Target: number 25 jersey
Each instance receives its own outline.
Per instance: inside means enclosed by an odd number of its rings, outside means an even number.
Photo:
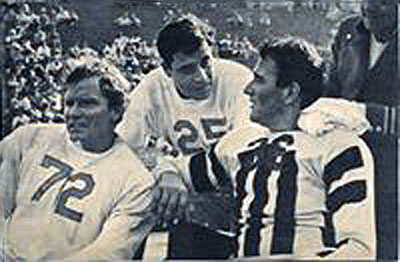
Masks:
[[[121,138],[116,138],[115,143],[108,151],[98,154],[90,153],[81,149],[71,142],[64,126],[54,125],[30,125],[19,128],[3,140],[0,146],[0,151],[2,159],[0,173],[0,216],[8,218],[5,232],[1,223],[0,235],[6,245],[6,249],[9,255],[32,260],[71,258],[79,260],[92,259],[129,259],[134,251],[140,244],[146,233],[150,231],[153,222],[150,218],[150,210],[152,199],[153,178]]]
[[[324,258],[331,259],[346,259],[351,258],[374,259],[375,251],[373,160],[370,151],[360,138],[346,131],[335,130],[319,137],[310,135],[302,131],[279,132],[270,134],[266,128],[252,127],[235,130],[222,139],[215,149],[215,153],[220,162],[231,178],[234,186],[236,204],[238,209],[239,229],[237,236],[238,256],[262,256],[266,257],[280,255],[314,259]]]
[[[243,94],[244,89],[254,76],[248,68],[235,62],[217,58],[212,60],[212,88],[210,96],[206,99],[200,101],[189,99],[183,99],[178,93],[173,79],[168,76],[162,68],[156,69],[148,74],[130,96],[130,104],[123,122],[118,132],[149,166],[153,164],[149,155],[148,141],[154,138],[156,140],[160,138],[171,146],[178,154],[190,155],[208,147],[220,139],[225,133],[233,128],[244,124],[248,118],[248,113],[247,99]]]

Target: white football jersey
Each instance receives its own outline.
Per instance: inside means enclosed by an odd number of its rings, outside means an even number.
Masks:
[[[151,214],[154,180],[147,170],[122,139],[117,138],[113,147],[105,152],[97,154],[84,151],[70,141],[64,125],[31,125],[19,128],[1,142],[0,147],[1,164],[0,171],[0,214],[2,218],[0,231],[3,248],[9,256],[18,257],[35,261],[40,260],[70,258],[79,261],[94,259],[107,259],[112,260],[129,259],[156,222]]]
[[[178,155],[190,155],[208,147],[220,139],[225,133],[234,128],[247,123],[248,119],[248,102],[243,93],[245,87],[253,78],[252,72],[244,66],[231,61],[216,58],[211,60],[212,70],[212,88],[211,95],[205,100],[200,101],[189,99],[183,99],[177,92],[173,79],[167,76],[161,67],[148,74],[130,96],[130,104],[123,122],[118,131],[121,135],[145,162],[147,166],[152,167],[156,164],[151,148],[152,141],[159,144],[160,140],[171,148]]]
[[[255,126],[235,130],[222,139],[207,159],[209,170],[209,184],[219,185],[225,176],[229,177],[234,189],[240,228],[237,233],[237,256],[242,257],[259,256],[267,258],[272,256],[317,259],[321,258],[332,259],[347,259],[352,258],[375,259],[374,177],[374,166],[370,150],[362,140],[352,133],[341,130],[334,130],[322,136],[312,136],[300,130],[288,132],[271,133],[265,128]]]

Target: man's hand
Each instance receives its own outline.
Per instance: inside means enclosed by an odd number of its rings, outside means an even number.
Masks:
[[[216,191],[200,193],[188,193],[182,178],[178,175],[172,172],[166,172],[159,177],[158,184],[157,194],[156,198],[158,202],[156,210],[157,215],[167,223],[177,224],[179,220],[183,220],[203,226],[211,230],[223,232],[227,234],[234,234],[236,227],[236,216],[233,198],[230,191]]]
[[[181,219],[184,219],[185,211],[187,207],[188,201],[188,193],[186,189],[186,186],[182,179],[179,175],[172,172],[166,172],[159,176],[157,194],[156,198],[158,202],[156,211],[160,218],[167,222],[171,222],[175,224]]]
[[[380,134],[385,135],[400,137],[400,106],[389,106],[381,104],[368,103],[366,104],[367,114],[368,119],[370,122],[372,127],[371,129],[372,131]]]
[[[214,231],[231,236],[235,234],[237,227],[237,219],[234,199],[230,192],[218,191],[211,192],[206,192],[197,194],[189,195],[188,203],[185,216],[188,221],[202,226]]]

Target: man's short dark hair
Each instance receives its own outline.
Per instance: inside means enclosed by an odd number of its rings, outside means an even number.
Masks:
[[[300,93],[301,103],[301,108],[304,108],[308,106],[322,95],[323,87],[323,77],[322,60],[315,47],[304,39],[289,36],[287,37],[266,41],[260,49],[260,54],[263,60],[269,57],[276,63],[278,71],[277,76],[277,87],[286,87],[294,81],[298,83],[301,89]]]
[[[86,79],[97,78],[100,90],[103,96],[107,99],[108,103],[108,108],[115,111],[120,113],[120,116],[117,120],[115,124],[117,124],[121,121],[126,108],[128,102],[127,97],[125,92],[119,88],[115,87],[115,85],[109,76],[99,68],[86,65],[80,65],[75,68],[68,76],[65,82],[66,88],[77,85],[80,82]]]
[[[157,45],[158,51],[160,55],[163,60],[163,65],[169,69],[173,60],[173,54],[180,52],[186,54],[190,54],[200,49],[202,42],[206,40],[199,26],[195,22],[188,18],[182,18],[168,24],[159,32],[157,40]]]

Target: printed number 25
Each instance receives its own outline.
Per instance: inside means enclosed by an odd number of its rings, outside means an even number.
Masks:
[[[33,201],[39,201],[46,192],[54,185],[58,182],[62,180],[67,179],[72,182],[80,181],[84,183],[83,188],[70,187],[66,190],[59,193],[56,199],[56,204],[55,213],[65,217],[78,223],[82,221],[83,214],[82,213],[67,207],[67,203],[69,198],[74,198],[81,199],[90,194],[93,190],[95,183],[93,179],[92,175],[83,173],[77,173],[72,175],[73,169],[70,165],[48,155],[46,155],[42,161],[41,166],[48,168],[52,167],[57,169],[58,171],[40,185],[36,191],[33,195],[31,199]]]
[[[195,144],[199,137],[199,132],[189,120],[178,120],[174,126],[174,129],[177,133],[187,129],[187,133],[180,136],[178,140],[178,144],[183,154],[191,154],[200,151],[200,148],[196,147]],[[201,123],[202,127],[207,139],[216,139],[221,137],[225,134],[225,130],[216,131],[212,128],[224,127],[226,124],[226,118],[202,118]]]

